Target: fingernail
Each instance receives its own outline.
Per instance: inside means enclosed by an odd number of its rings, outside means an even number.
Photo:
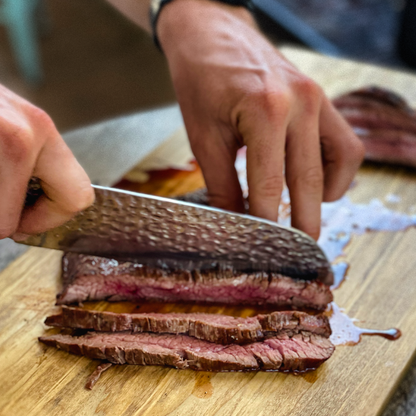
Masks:
[[[30,235],[22,233],[16,233],[12,236],[11,237],[12,239],[17,242],[26,240],[27,239],[31,236]]]

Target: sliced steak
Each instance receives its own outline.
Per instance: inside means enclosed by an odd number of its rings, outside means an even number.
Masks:
[[[86,383],[85,388],[91,390],[95,385],[101,376],[102,373],[112,366],[112,364],[110,363],[103,363],[99,365],[98,365],[96,369],[89,377]]]
[[[276,336],[283,333],[294,334],[302,332],[307,332],[329,337],[331,333],[328,318],[323,315],[310,315],[304,312],[292,311],[283,311],[255,317],[241,318],[216,314],[187,313],[140,313],[134,314],[97,311],[91,311],[78,308],[63,307],[61,314],[48,317],[45,322],[48,326],[53,326],[84,329],[108,332],[117,332],[121,331],[184,334],[200,339],[221,344],[241,344],[253,342]]]
[[[58,295],[57,304],[68,304],[90,300],[129,301],[151,301],[217,303],[237,305],[272,305],[282,307],[324,309],[334,299],[328,286],[318,281],[308,281],[295,279],[278,274],[269,274],[261,272],[249,274],[226,270],[203,272],[176,271],[172,272],[129,262],[124,262],[91,256],[68,253],[63,256],[63,291]]]
[[[416,113],[403,98],[393,92],[383,88],[375,87],[367,87],[346,94],[334,99],[333,103],[361,139],[366,149],[366,159],[381,162],[398,164],[416,167]]]
[[[190,368],[195,370],[212,371],[247,371],[266,370],[302,372],[315,369],[332,355],[334,348],[329,339],[315,334],[309,335],[298,334],[291,337],[287,335],[245,345],[222,345],[200,340],[184,335],[119,332],[102,333],[94,332],[81,336],[74,336],[62,334],[53,335],[39,338],[41,342],[61,349],[65,351],[95,359],[108,361],[115,364],[158,365],[171,366],[180,369]]]

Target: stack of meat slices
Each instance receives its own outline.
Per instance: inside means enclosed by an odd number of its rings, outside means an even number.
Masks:
[[[93,374],[86,386],[91,388],[101,374],[111,364],[160,365],[209,371],[259,371],[303,372],[315,369],[332,355],[334,347],[329,338],[331,331],[327,317],[316,312],[325,310],[333,298],[329,285],[332,281],[332,275],[328,275],[323,281],[297,279],[279,274],[262,272],[244,273],[231,270],[218,271],[170,271],[133,263],[68,253],[63,256],[63,289],[57,298],[57,304],[64,305],[92,300],[148,302],[187,302],[208,304],[266,306],[275,310],[285,308],[289,310],[243,318],[214,314],[169,314],[153,313],[121,314],[93,311],[63,306],[61,314],[47,318],[46,325],[65,328],[61,334],[41,337],[40,341],[72,353],[106,361]],[[294,310],[302,308],[313,309],[314,315]],[[203,192],[182,199],[196,201]]]
[[[332,355],[334,347],[329,338],[331,332],[327,317],[321,314],[311,314],[294,310],[277,312],[244,318],[213,314],[159,314],[155,313],[125,314],[91,311],[63,306],[61,314],[47,318],[47,325],[86,331],[80,335],[64,332],[56,335],[41,337],[39,341],[73,353],[118,364],[162,365],[208,371],[244,371],[267,370],[301,372],[315,369]],[[264,305],[278,307],[306,307],[322,311],[333,298],[328,285],[318,281],[303,281],[280,275],[260,273],[247,274],[232,272],[216,273],[186,272],[168,273],[159,269],[151,269],[144,266],[95,257],[71,254],[66,254],[63,259],[64,290],[58,297],[59,305],[90,300],[178,301],[216,303],[235,305]]]
[[[78,336],[63,333],[42,337],[40,341],[72,353],[83,355],[95,359],[105,360],[117,364],[162,365],[208,371],[246,371],[265,370],[301,372],[315,369],[332,355],[334,347],[329,338],[331,331],[327,317],[321,314],[313,315],[297,311],[285,311],[245,318],[238,318],[223,315],[191,313],[187,314],[171,313],[167,314],[149,313],[132,314],[92,311],[77,308],[63,307],[61,314],[49,317],[45,320],[47,325],[74,329],[82,329],[92,331]]]

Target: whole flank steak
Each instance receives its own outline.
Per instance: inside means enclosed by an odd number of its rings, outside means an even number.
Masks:
[[[244,344],[259,341],[284,334],[291,336],[301,333],[307,333],[319,335],[328,338],[331,334],[328,318],[322,314],[310,315],[304,312],[294,311],[281,311],[244,318],[217,314],[197,313],[118,313],[88,310],[63,306],[61,314],[48,317],[45,321],[46,325],[60,327],[91,330],[103,332],[116,332],[129,331],[133,333],[149,332],[161,334],[165,333],[186,335],[203,340],[220,344]]]
[[[333,299],[330,287],[317,280],[305,280],[288,277],[280,274],[260,272],[244,273],[231,270],[195,271],[191,272],[186,270],[170,271],[129,262],[119,262],[115,260],[71,253],[63,255],[63,289],[57,298],[57,304],[72,304],[90,300],[129,301],[151,301],[209,303],[236,305],[272,305],[277,307],[302,308],[311,308],[323,311]]]

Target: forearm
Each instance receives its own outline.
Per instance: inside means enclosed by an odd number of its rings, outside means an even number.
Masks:
[[[184,36],[192,35],[192,30],[189,26],[201,25],[203,19],[217,20],[220,25],[225,14],[239,18],[253,26],[255,25],[254,20],[249,12],[242,7],[236,7],[211,1],[196,0],[175,0],[164,8],[162,15],[165,17],[159,18],[158,25],[158,33],[163,30],[165,37],[172,37],[174,42],[179,35]],[[152,30],[149,16],[150,0],[106,0],[124,15],[144,30],[151,34]],[[185,28],[190,30],[184,31]]]
[[[113,5],[117,9],[124,15],[144,30],[150,34],[151,32],[151,28],[149,16],[150,0],[107,0],[107,2]]]
[[[210,37],[217,29],[222,27],[221,31],[225,37],[231,37],[238,36],[238,33],[230,32],[226,30],[229,25],[239,21],[241,30],[256,28],[255,22],[250,12],[243,7],[237,7],[210,0],[176,0],[166,5],[163,9],[158,20],[157,33],[163,49],[166,54],[173,46],[177,46],[182,43],[186,43],[187,38],[194,37],[202,37],[201,43],[205,37]]]

